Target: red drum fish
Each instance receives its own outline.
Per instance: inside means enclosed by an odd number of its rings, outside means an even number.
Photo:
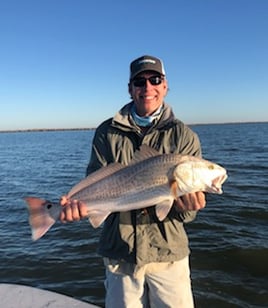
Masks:
[[[163,221],[168,214],[175,200],[182,195],[200,191],[218,194],[222,194],[222,185],[227,178],[227,173],[225,169],[217,164],[204,159],[192,156],[175,154],[160,154],[155,150],[147,146],[141,146],[140,150],[136,151],[133,159],[129,165],[123,165],[118,163],[114,163],[104,167],[93,173],[78,183],[67,193],[66,198],[70,200],[79,200],[87,205],[89,223],[90,222],[95,229],[100,226],[111,212],[121,212],[144,208],[155,205],[155,211],[159,220]],[[29,215],[29,221],[32,231],[32,239],[36,240],[43,236],[59,218],[63,207],[59,203],[55,203],[42,199],[34,197],[25,198],[28,205]]]

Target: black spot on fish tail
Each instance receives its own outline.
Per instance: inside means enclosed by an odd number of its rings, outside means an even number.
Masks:
[[[47,202],[46,207],[48,210],[52,207],[52,203],[48,203]]]

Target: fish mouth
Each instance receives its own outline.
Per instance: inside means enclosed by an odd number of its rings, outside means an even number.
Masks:
[[[213,193],[221,194],[223,193],[222,189],[222,185],[225,181],[227,178],[228,177],[226,173],[224,174],[219,176],[214,179],[213,180],[211,184],[211,188]]]

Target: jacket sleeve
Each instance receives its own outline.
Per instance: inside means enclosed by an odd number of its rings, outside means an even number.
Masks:
[[[179,153],[183,155],[191,155],[199,157],[202,157],[202,153],[200,141],[198,135],[189,128],[188,126],[184,125],[180,135],[179,148]],[[198,211],[192,211],[180,212],[176,209],[176,205],[172,205],[175,209],[174,213],[176,218],[184,223],[188,223],[192,221],[196,218],[197,212]]]
[[[185,125],[182,132],[181,131],[179,146],[179,154],[186,155],[191,155],[199,157],[202,157],[202,153],[200,141],[198,135],[194,132],[187,126]]]
[[[180,212],[176,210],[177,214],[176,215],[178,220],[179,220],[184,223],[188,223],[192,221],[196,218],[197,212],[198,211],[192,211]],[[176,205],[172,205],[175,207],[176,207]]]
[[[92,144],[91,153],[90,159],[86,170],[86,175],[88,175],[93,172],[108,164],[107,160],[107,156],[110,151],[109,152],[108,144],[105,131],[106,131],[104,127],[106,126],[104,122],[96,129]]]

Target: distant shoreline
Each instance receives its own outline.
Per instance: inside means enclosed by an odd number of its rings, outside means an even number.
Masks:
[[[8,130],[0,130],[0,133],[16,133],[33,132],[42,132],[65,131],[83,131],[94,130],[97,128],[45,128],[41,129],[26,129]]]
[[[40,132],[67,131],[87,131],[94,130],[97,128],[93,127],[91,128],[46,128],[26,129],[6,130],[0,130],[0,133],[16,133],[35,132]],[[251,121],[247,121],[249,122],[232,122],[212,123],[200,123],[186,124],[189,126],[193,126],[212,125],[230,125],[235,124],[233,125],[242,124],[261,124],[268,123],[268,121],[255,121],[257,122]]]

